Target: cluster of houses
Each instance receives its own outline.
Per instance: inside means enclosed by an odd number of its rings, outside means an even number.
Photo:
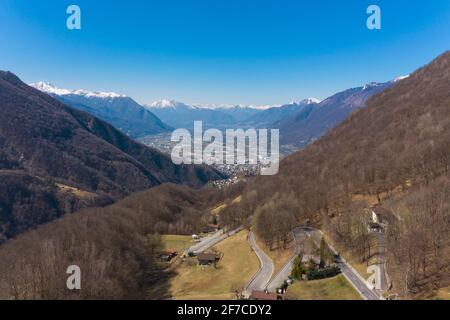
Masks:
[[[207,266],[212,265],[216,263],[220,260],[220,255],[219,255],[215,253],[199,253],[196,257],[199,266]],[[178,252],[174,251],[164,251],[160,256],[161,261],[168,262],[172,261],[178,254]]]
[[[213,181],[212,184],[215,188],[220,189],[222,189],[231,185],[236,184],[239,180],[239,178],[237,177],[226,178],[228,179],[217,180]]]

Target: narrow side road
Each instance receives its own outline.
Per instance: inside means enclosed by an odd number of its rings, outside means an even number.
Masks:
[[[341,258],[337,263],[342,272],[342,273],[353,286],[360,294],[365,300],[381,300],[379,296],[372,290],[367,286],[366,281],[362,280],[360,276],[344,261]]]
[[[240,227],[233,230],[226,232],[225,233],[222,229],[213,234],[204,238],[198,243],[194,245],[187,250],[187,252],[191,252],[195,254],[196,255],[205,251],[212,247],[218,243],[233,235],[237,233],[243,229],[244,228]]]
[[[300,252],[300,246],[301,242],[307,238],[307,234],[300,232],[293,232],[294,240],[296,244],[296,249],[294,254],[291,258],[278,272],[272,279],[266,289],[271,292],[276,292],[277,289],[281,287],[284,282],[288,279],[291,274],[294,267],[295,258],[296,259]]]
[[[255,240],[253,232],[249,232],[248,241],[250,246],[257,256],[260,261],[260,268],[256,274],[251,278],[244,291],[244,296],[249,297],[253,291],[264,291],[269,283],[270,279],[271,279],[274,272],[274,265],[272,260],[257,244]]]

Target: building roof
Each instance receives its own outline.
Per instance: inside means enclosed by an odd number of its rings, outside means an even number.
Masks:
[[[217,256],[215,254],[211,253],[200,253],[197,257],[198,260],[209,261],[214,262],[217,258]]]
[[[165,255],[176,255],[177,253],[177,251],[173,250],[165,250],[167,251],[163,251],[162,254]]]
[[[263,291],[253,291],[250,297],[250,299],[257,300],[278,300],[278,295],[275,293],[267,293]]]

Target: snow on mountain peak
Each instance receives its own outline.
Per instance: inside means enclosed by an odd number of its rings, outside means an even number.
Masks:
[[[41,82],[31,84],[29,85],[43,92],[52,94],[61,95],[66,95],[71,93],[71,91],[65,89],[61,89],[56,87],[50,83],[48,82]]]
[[[146,106],[152,108],[172,108],[174,109],[179,108],[202,109],[216,110],[237,109],[245,109],[266,110],[271,108],[275,108],[283,106],[285,104],[269,105],[258,105],[250,104],[252,105],[240,104],[207,104],[203,103],[193,104],[187,104],[173,100],[162,99],[164,100],[156,101]],[[298,102],[291,102],[291,104],[301,104],[306,105],[313,104],[317,104],[321,102],[321,100],[314,98],[308,98]]]
[[[303,105],[318,104],[322,101],[316,98],[307,98],[300,101],[292,101],[288,104],[291,105]]]
[[[301,101],[300,104],[308,104],[306,105],[313,104],[318,104],[322,101],[321,100],[316,98],[310,97],[312,98],[308,98]]]
[[[150,104],[150,107],[157,108],[176,108],[174,107],[178,104],[177,102],[173,100],[168,100],[164,99],[162,100],[156,101]]]
[[[382,85],[382,83],[375,82],[371,82],[363,86],[362,90],[364,90],[375,87]]]
[[[146,106],[149,108],[157,108],[162,109],[167,108],[178,109],[176,108],[185,109],[196,109],[196,107],[191,105],[186,104],[174,100],[170,100],[164,99],[162,100],[156,101]]]
[[[94,92],[83,90],[76,90],[72,92],[72,94],[79,95],[87,97],[107,98],[122,98],[126,97],[126,95],[122,95],[114,92]]]
[[[29,84],[33,87],[43,92],[60,96],[69,95],[76,95],[83,96],[88,98],[93,97],[106,99],[107,98],[114,98],[125,97],[127,96],[112,92],[93,92],[85,90],[71,90],[59,88],[55,86],[48,82],[41,82]]]
[[[209,109],[214,110],[216,109],[221,110],[232,109],[250,109],[263,110],[268,109],[275,106],[271,105],[255,105],[235,104],[195,104],[195,107],[202,109]]]
[[[374,87],[381,86],[379,85],[383,85],[386,83],[373,82],[371,82],[363,86],[363,90],[365,90]],[[395,83],[404,79],[408,78],[411,75],[407,74],[409,75],[401,76],[400,76],[391,81],[387,82],[390,83]]]
[[[400,76],[394,79],[394,82],[396,82],[400,81],[409,77],[411,75],[407,74],[409,75],[401,76]]]

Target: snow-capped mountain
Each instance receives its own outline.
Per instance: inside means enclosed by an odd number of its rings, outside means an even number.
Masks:
[[[315,98],[310,98],[297,102],[293,102],[287,105],[247,105],[239,104],[235,105],[227,104],[188,104],[172,100],[164,100],[156,101],[146,106],[150,110],[158,116],[163,121],[174,127],[192,128],[193,121],[203,121],[204,127],[221,127],[226,126],[237,127],[260,126],[277,121],[283,117],[293,112],[297,111],[303,106],[320,103],[320,100]]]
[[[232,127],[237,121],[230,115],[220,110],[204,108],[179,102],[172,100],[161,100],[145,106],[149,110],[157,116],[164,122],[175,128],[181,128],[192,129],[193,127],[194,121],[202,121],[205,128],[206,127],[215,127],[220,128],[225,126]]]
[[[246,109],[265,110],[274,107],[278,107],[282,105],[255,105],[233,104],[216,104],[212,103],[210,104],[200,103],[188,104],[172,100],[163,99],[161,100],[155,101],[145,106],[152,108],[179,108],[202,109],[218,110],[239,109],[241,110]]]
[[[84,90],[71,90],[58,88],[48,82],[40,82],[34,83],[29,85],[43,92],[60,96],[69,95],[78,95],[90,98],[100,98],[104,99],[111,98],[120,98],[120,97],[124,98],[127,96],[112,92],[95,92]]]
[[[409,73],[408,75],[402,76],[400,76],[394,79],[393,81],[396,82],[400,81],[404,79],[406,79],[410,77]]]
[[[197,107],[173,100],[159,100],[161,101],[156,101],[152,103],[149,105],[145,105],[146,108],[151,109],[197,109]]]
[[[305,105],[313,104],[317,104],[321,102],[321,100],[316,98],[308,98],[306,99],[305,99],[299,102],[299,104],[307,104]]]
[[[274,107],[264,110],[261,112],[246,120],[248,122],[257,127],[270,126],[274,123],[288,117],[294,113],[298,112],[307,106],[312,106],[320,103],[320,100],[315,98],[309,98],[296,102],[292,102],[288,104],[277,107]]]
[[[195,104],[193,105],[199,108],[214,109],[226,110],[227,109],[239,109],[243,110],[244,109],[265,110],[274,107],[278,107],[282,105],[262,105],[248,104],[250,105],[242,104]]]
[[[40,82],[29,85],[54,97],[64,103],[70,106],[90,113],[108,122],[125,133],[134,138],[166,132],[172,128],[165,124],[156,116],[150,111],[140,105],[128,96],[112,92],[95,92],[84,90],[71,90],[59,88],[47,82]]]
[[[213,109],[218,110],[233,117],[236,121],[236,122],[240,123],[244,122],[248,119],[262,112],[265,108],[264,106],[244,105],[215,105]]]

